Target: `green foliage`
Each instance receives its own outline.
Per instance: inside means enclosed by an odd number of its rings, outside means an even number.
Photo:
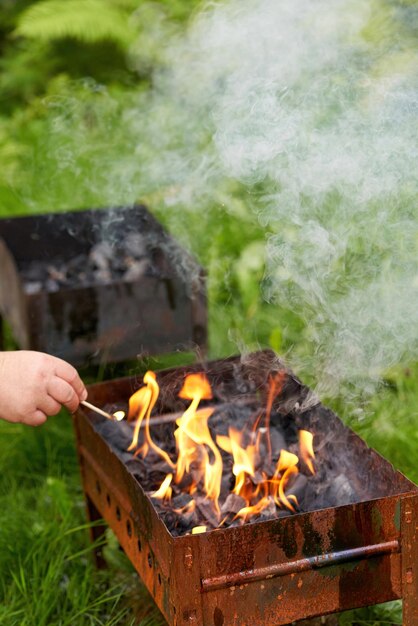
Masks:
[[[41,0],[28,8],[19,18],[15,34],[20,36],[40,39],[44,41],[50,41],[70,37],[74,38],[82,42],[91,43],[107,39],[126,47],[132,42],[135,35],[129,20],[131,11],[127,10],[126,3],[118,3],[108,0]]]
[[[396,626],[402,624],[402,608],[400,602],[389,602],[389,603],[375,607],[360,609],[347,612],[340,616],[339,621],[339,626]]]

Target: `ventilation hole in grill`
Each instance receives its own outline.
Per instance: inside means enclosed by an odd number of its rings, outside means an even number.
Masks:
[[[121,519],[121,512],[119,506],[117,506],[116,509],[116,516],[118,521],[122,520]]]
[[[131,537],[132,535],[132,529],[131,524],[129,520],[127,520],[126,524],[126,528],[128,536]]]
[[[147,560],[148,560],[148,564],[151,569],[152,566],[152,557],[150,553],[148,553]]]
[[[142,550],[141,539],[140,541],[139,537],[137,541],[138,551],[141,552]]]
[[[96,490],[98,494],[101,494],[101,486],[99,481],[97,479],[96,484]]]
[[[158,582],[160,586],[162,583],[162,581],[160,573],[158,575]]]
[[[110,507],[111,505],[111,499],[109,494],[107,494],[106,497],[106,501],[108,506]]]

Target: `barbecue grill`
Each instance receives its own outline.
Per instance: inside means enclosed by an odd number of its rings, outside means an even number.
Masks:
[[[201,268],[174,240],[143,205],[110,209],[78,211],[11,218],[0,220],[0,344],[2,340],[2,316],[9,324],[19,348],[44,351],[76,364],[124,361],[142,355],[154,355],[180,350],[186,351],[197,347],[205,351],[207,326],[204,277]]]
[[[187,374],[204,371],[214,391],[213,403],[238,402],[243,396],[266,397],[271,372],[284,372],[286,381],[272,408],[280,419],[294,420],[298,428],[309,428],[314,434],[317,467],[322,466],[325,477],[333,462],[341,464],[342,472],[353,489],[342,489],[338,502],[312,501],[309,510],[288,512],[285,516],[228,527],[221,527],[198,534],[187,532],[177,537],[158,513],[155,500],[146,491],[132,467],[112,440],[101,435],[103,420],[80,406],[74,417],[81,470],[89,517],[95,521],[102,519],[113,529],[122,547],[170,625],[228,626],[281,625],[312,617],[403,598],[404,626],[416,626],[418,622],[418,488],[401,474],[351,430],[330,410],[324,407],[310,390],[270,351],[157,372],[161,393],[156,407],[155,430],[166,428],[177,402],[174,398]],[[99,407],[115,408],[126,405],[126,399],[141,384],[137,377],[128,377],[89,386],[89,400]],[[104,532],[105,525],[92,527],[92,539]],[[100,550],[97,554],[98,564],[103,563]],[[116,434],[120,425],[111,423]]]

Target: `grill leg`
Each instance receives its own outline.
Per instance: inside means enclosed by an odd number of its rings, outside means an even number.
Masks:
[[[102,520],[102,516],[90,498],[86,494],[86,501],[88,518],[90,522],[94,523],[94,525],[90,527],[90,535],[92,542],[97,542],[102,538],[107,528],[105,524],[97,524],[98,520]],[[107,565],[103,555],[103,544],[94,549],[94,557],[96,566],[99,570],[105,568]]]
[[[404,498],[401,502],[401,525],[402,547],[402,585],[403,607],[403,626],[416,626],[418,623],[418,497],[414,496],[409,498]]]

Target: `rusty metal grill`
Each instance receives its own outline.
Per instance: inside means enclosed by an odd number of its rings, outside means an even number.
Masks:
[[[170,625],[193,624],[205,626],[265,626],[289,624],[302,619],[396,599],[403,598],[404,626],[416,626],[418,622],[418,492],[416,487],[342,423],[336,415],[318,403],[312,403],[309,390],[289,372],[290,385],[281,403],[299,419],[319,431],[323,428],[334,430],[341,445],[352,447],[354,459],[366,459],[366,465],[378,477],[356,502],[293,515],[289,517],[216,530],[202,534],[172,537],[139,483],[95,429],[96,417],[79,409],[74,417],[83,482],[90,519],[103,519],[108,523]],[[265,383],[268,371],[265,366],[276,357],[269,353],[262,353],[264,368],[259,366],[257,354],[248,366],[239,358],[209,363],[204,366],[212,384],[232,387],[238,368],[259,388]],[[133,377],[90,386],[88,394],[91,401],[100,406],[124,401],[139,384]],[[163,390],[192,371],[199,371],[199,365],[159,372],[158,376]],[[169,398],[163,391],[159,409],[160,416],[169,410]],[[97,537],[105,528],[93,527],[93,536]]]

